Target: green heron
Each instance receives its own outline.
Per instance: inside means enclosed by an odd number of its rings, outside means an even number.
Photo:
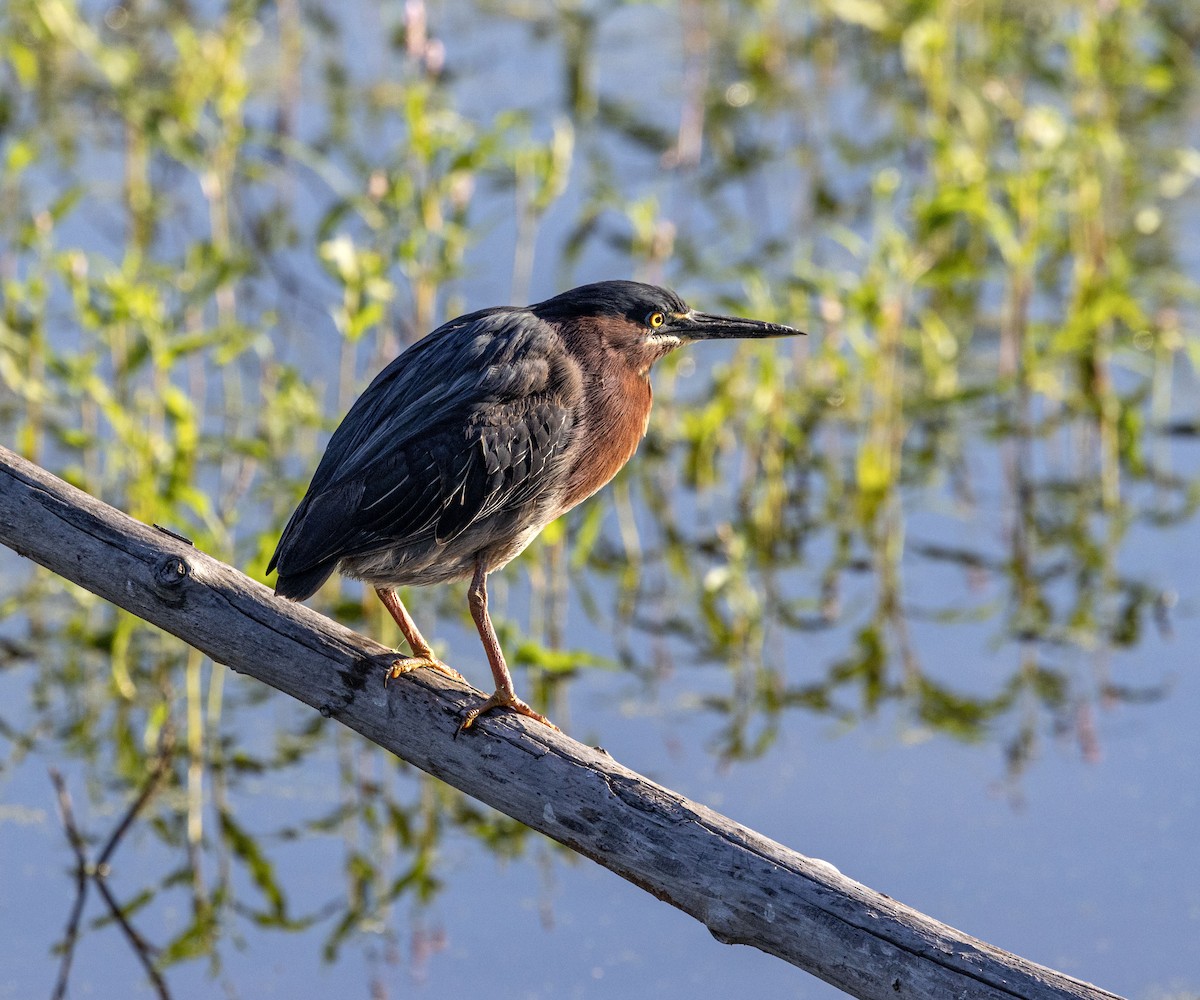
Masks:
[[[375,378],[335,430],[306,494],[290,518],[267,570],[278,568],[276,594],[298,601],[313,595],[334,571],[370,583],[406,638],[412,655],[393,662],[386,680],[423,666],[461,677],[436,658],[394,589],[470,578],[469,605],[497,686],[490,698],[464,715],[458,731],[469,729],[480,715],[501,706],[553,726],[517,696],[487,608],[487,574],[509,563],[552,521],[606,485],[630,458],[647,429],[652,399],[649,372],[652,364],[687,342],[709,339],[779,337],[801,332],[784,325],[694,312],[671,290],[632,281],[609,281],[585,285],[530,306],[489,308],[454,319],[405,350]]]

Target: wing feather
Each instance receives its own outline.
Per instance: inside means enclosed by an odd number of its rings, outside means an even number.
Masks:
[[[334,433],[306,495],[286,527],[268,570],[278,564],[282,589],[285,577],[312,576],[322,567],[326,577],[339,559],[423,540],[450,541],[479,521],[509,506],[528,502],[548,486],[544,473],[573,441],[579,382],[565,366],[554,332],[523,310],[487,310],[448,324],[401,355],[372,382]]]

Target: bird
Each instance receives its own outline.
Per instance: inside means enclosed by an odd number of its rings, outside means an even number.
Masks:
[[[468,603],[495,681],[495,693],[462,715],[455,737],[492,710],[502,707],[558,729],[517,695],[488,609],[487,578],[520,554],[548,524],[605,486],[632,456],[647,430],[652,402],[650,367],[679,347],[700,340],[789,337],[803,332],[781,324],[694,311],[672,290],[628,279],[585,284],[526,307],[495,306],[454,318],[404,350],[373,379],[333,433],[306,492],[285,526],[266,572],[278,571],[275,594],[298,602],[314,595],[334,571],[372,586],[404,636],[411,653],[389,664],[384,683],[423,666],[462,679],[460,674],[438,659],[399,598],[396,588],[469,579]]]

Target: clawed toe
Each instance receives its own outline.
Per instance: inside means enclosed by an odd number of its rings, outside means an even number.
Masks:
[[[512,692],[511,685],[498,689],[480,705],[465,712],[454,734],[455,738],[462,732],[471,729],[480,717],[498,708],[504,708],[534,720],[556,731],[561,731],[550,720],[536,711]],[[388,663],[384,679],[385,687],[394,679],[422,668],[432,669],[461,682],[467,683],[460,673],[433,656],[432,651],[421,650],[417,655],[395,655]]]
[[[452,678],[465,683],[465,679],[460,673],[434,657],[430,656],[399,656],[390,663],[384,679],[385,686],[392,680],[420,668],[432,669]]]
[[[547,726],[556,732],[561,730],[547,718],[533,709],[526,703],[514,695],[497,690],[483,704],[466,712],[455,733],[456,738],[461,733],[472,728],[477,719],[497,708],[505,708],[530,718]]]

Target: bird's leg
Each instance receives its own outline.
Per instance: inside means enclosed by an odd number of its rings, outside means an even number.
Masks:
[[[482,640],[496,685],[496,690],[482,705],[466,712],[457,732],[470,729],[479,717],[497,707],[504,707],[542,723],[557,731],[559,728],[516,696],[511,677],[487,609],[486,570],[482,561],[477,561],[474,575],[469,592],[469,602],[471,613]]]
[[[399,658],[391,664],[385,677],[385,686],[388,681],[420,667],[428,667],[460,680],[465,680],[461,674],[437,659],[393,588],[377,588],[376,593],[399,627],[411,649],[412,656]]]

